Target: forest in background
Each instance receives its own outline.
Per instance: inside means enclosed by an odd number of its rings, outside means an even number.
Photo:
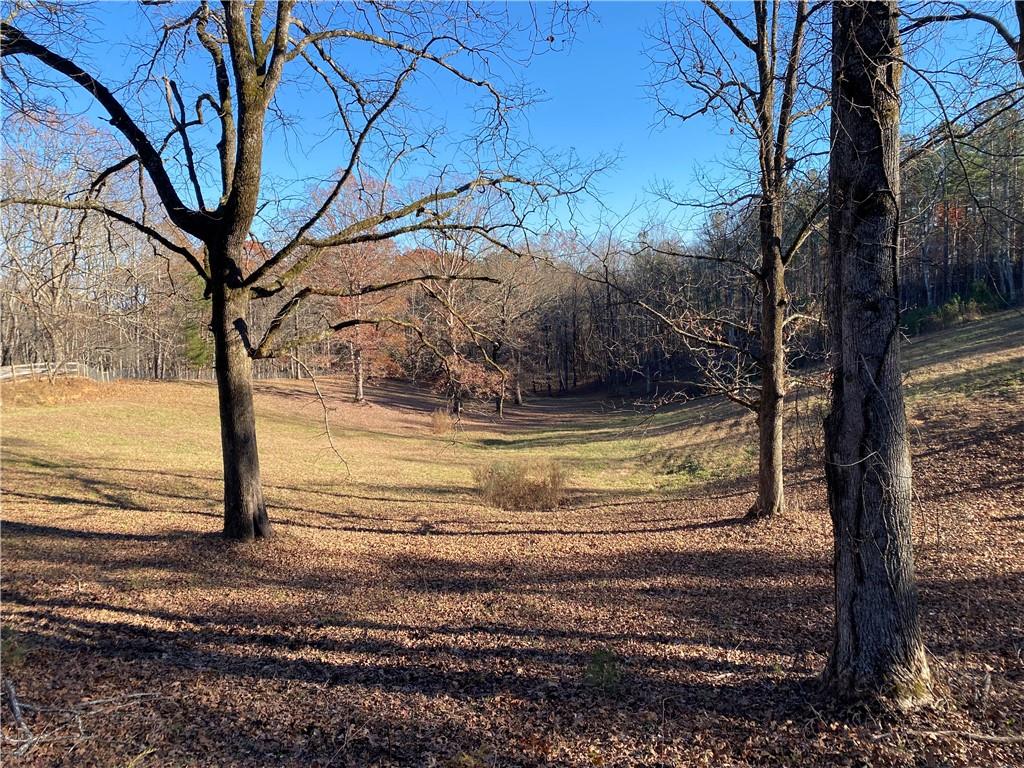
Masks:
[[[325,299],[304,307],[289,320],[296,340],[285,357],[256,362],[256,375],[264,377],[340,374],[364,379],[397,377],[432,385],[456,398],[518,399],[522,393],[549,395],[597,385],[613,396],[661,397],[683,390],[692,394],[710,384],[740,392],[757,378],[740,356],[722,356],[707,343],[719,337],[756,355],[760,299],[742,265],[757,262],[756,203],[743,208],[714,210],[689,242],[644,232],[630,238],[607,232],[591,239],[570,232],[549,235],[526,256],[473,237],[447,238],[409,247],[377,243],[332,249],[317,268],[322,281],[351,290],[425,274],[490,276],[501,283],[428,281],[397,295]],[[6,248],[0,278],[3,299],[2,364],[81,362],[121,377],[164,379],[213,377],[213,340],[208,325],[209,301],[194,274],[138,234],[110,226],[101,214],[21,207],[8,210],[3,220]],[[1012,106],[996,103],[969,137],[921,151],[925,138],[905,137],[900,277],[904,331],[910,335],[937,330],[991,311],[1019,305],[1024,295],[1024,183],[1020,150],[1024,121],[1018,95],[1006,96]],[[7,188],[38,196],[69,196],[88,184],[87,171],[99,165],[94,132],[82,123],[48,140],[32,125],[20,124],[1,162]],[[790,366],[803,370],[823,361],[821,301],[827,271],[825,234],[819,226],[807,238],[786,275],[795,320],[787,330]],[[787,195],[786,205],[810,213],[825,195],[825,177],[813,173]],[[351,327],[313,341],[329,316],[386,316],[397,321]],[[131,186],[105,193],[122,201],[139,191]],[[282,302],[257,305],[267,323]],[[951,125],[929,135],[964,134],[964,126]]]

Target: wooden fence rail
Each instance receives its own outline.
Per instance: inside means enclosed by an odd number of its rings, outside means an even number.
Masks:
[[[154,378],[148,369],[118,366],[106,367],[73,361],[61,363],[50,363],[46,362],[0,366],[0,381],[28,378],[52,378],[64,376],[79,376],[102,382],[126,379],[149,379]],[[212,368],[189,368],[166,371],[160,378],[164,380],[193,381],[216,381],[216,376]],[[267,367],[261,370],[257,367],[254,371],[254,379],[305,378],[304,372],[300,369],[293,371]],[[329,370],[323,371],[314,366],[314,375],[326,375],[333,372]]]
[[[64,376],[75,376],[86,377],[98,381],[108,381],[116,377],[109,371],[77,362],[56,363],[38,363],[0,366],[0,380],[10,380],[22,378],[34,378]]]

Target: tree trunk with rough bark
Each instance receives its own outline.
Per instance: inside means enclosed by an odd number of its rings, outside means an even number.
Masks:
[[[773,242],[762,246],[767,262],[763,271],[761,332],[762,376],[758,416],[759,449],[758,498],[747,517],[754,519],[769,519],[785,512],[783,447],[783,427],[786,378],[786,348],[784,334],[784,325],[787,308],[787,297],[785,285],[785,266],[778,248]],[[777,228],[781,230],[781,217],[778,217]],[[775,228],[773,221],[770,226],[773,232]],[[769,239],[778,242],[770,234]]]
[[[930,677],[919,627],[911,536],[911,473],[902,390],[899,339],[899,124],[901,57],[898,8],[895,2],[846,2],[833,5],[832,147],[830,161],[830,285],[826,296],[833,378],[831,409],[825,421],[827,486],[834,533],[835,618],[833,648],[824,676],[825,685],[840,699],[870,702],[891,701],[906,707],[930,698]]]
[[[224,480],[224,536],[229,539],[246,541],[270,536],[271,529],[262,490],[256,432],[252,382],[252,361],[246,348],[245,340],[249,302],[248,288],[228,288],[221,284],[214,284],[212,326],[215,344],[215,365],[218,388]]]

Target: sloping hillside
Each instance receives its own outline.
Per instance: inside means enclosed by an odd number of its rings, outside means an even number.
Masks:
[[[736,523],[752,500],[750,418],[727,405],[698,401],[651,415],[610,409],[598,399],[537,399],[498,423],[488,414],[469,414],[450,435],[432,432],[430,395],[396,384],[369,390],[372,405],[351,405],[342,382],[323,382],[338,459],[326,443],[321,405],[306,382],[261,383],[258,402],[263,471],[277,538],[259,546],[229,546],[219,539],[219,453],[215,393],[211,385],[140,383],[3,387],[3,673],[21,704],[22,724],[4,717],[5,761],[13,765],[779,765],[1021,765],[1019,745],[964,736],[1020,733],[1024,719],[1024,480],[1024,320],[1007,313],[913,341],[907,348],[909,406],[915,446],[916,542],[924,628],[944,699],[897,731],[884,719],[839,720],[816,702],[813,677],[824,665],[830,633],[830,534],[817,460],[813,402],[804,397],[789,441],[791,509],[784,519],[753,527]],[[473,490],[473,468],[508,459],[561,461],[571,472],[568,498],[555,512],[507,512],[485,506]]]

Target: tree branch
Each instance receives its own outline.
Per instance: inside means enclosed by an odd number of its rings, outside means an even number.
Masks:
[[[94,200],[76,201],[61,201],[26,197],[0,198],[0,208],[10,205],[27,205],[42,206],[70,210],[95,211],[134,228],[162,245],[169,250],[182,256],[193,267],[204,282],[208,281],[209,277],[199,260],[187,249],[176,244],[153,228],[99,202]]]
[[[45,66],[64,75],[90,93],[104,108],[110,117],[111,125],[121,133],[133,146],[156,189],[171,221],[188,233],[202,239],[209,229],[209,222],[203,215],[188,208],[178,194],[157,151],[143,131],[129,115],[123,106],[108,88],[72,61],[36,42],[10,24],[3,22],[0,26],[2,36],[0,56],[26,55],[36,59]]]

